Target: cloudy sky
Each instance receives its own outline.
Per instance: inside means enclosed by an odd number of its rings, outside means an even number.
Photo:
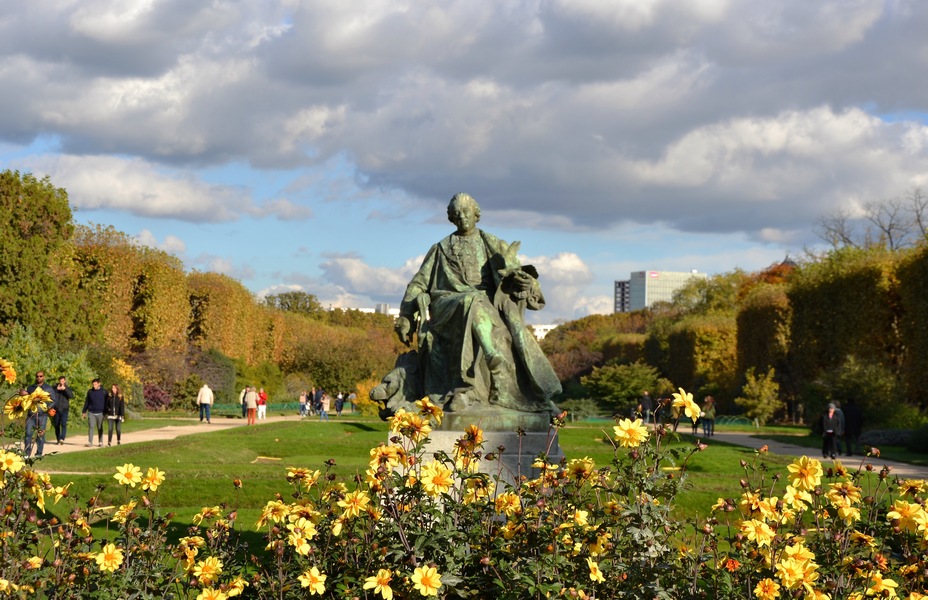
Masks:
[[[524,259],[538,266],[549,306],[532,320],[541,324],[611,310],[613,282],[641,269],[698,270],[710,273],[759,269],[818,243],[813,224],[823,214],[902,194],[928,179],[928,3],[918,0],[519,0],[495,2],[415,0],[34,0],[0,3],[0,166],[50,176],[55,185],[67,188],[77,222],[107,224],[180,257],[188,268],[228,273],[257,293],[303,288],[330,306],[369,307],[380,301],[395,305],[428,247],[452,230],[444,213],[454,192],[469,191],[483,205],[481,227],[507,240],[521,240]]]

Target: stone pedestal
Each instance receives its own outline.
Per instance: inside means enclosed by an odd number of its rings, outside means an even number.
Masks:
[[[483,454],[492,453],[499,455],[499,460],[488,461],[481,458],[480,471],[492,476],[499,475],[501,481],[514,485],[521,475],[530,479],[539,476],[540,470],[531,466],[540,453],[546,453],[550,463],[558,463],[564,456],[559,445],[556,430],[546,431],[530,431],[521,436],[513,431],[484,431]],[[443,424],[442,429],[431,433],[428,443],[425,448],[426,458],[430,458],[434,452],[445,451],[449,457],[453,457],[454,444],[463,434],[464,426],[457,430],[447,430]],[[499,451],[501,445],[505,450]]]

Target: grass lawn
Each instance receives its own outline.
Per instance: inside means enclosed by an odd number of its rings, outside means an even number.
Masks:
[[[108,506],[124,503],[126,491],[114,481],[115,467],[131,462],[143,469],[156,466],[167,473],[166,481],[157,493],[162,510],[177,513],[175,523],[186,524],[204,506],[223,504],[229,509],[238,509],[242,529],[249,529],[265,504],[279,494],[286,500],[292,491],[285,479],[287,466],[300,466],[325,471],[328,458],[336,460],[332,471],[349,485],[356,474],[362,475],[367,467],[369,448],[387,440],[387,425],[378,420],[322,423],[310,420],[275,423],[185,436],[174,440],[131,444],[87,452],[48,456],[40,462],[40,468],[52,472],[52,480],[57,486],[73,480],[72,491],[85,500],[93,495],[99,486],[103,486],[100,499]],[[704,516],[718,497],[737,497],[742,491],[738,481],[745,476],[739,461],[754,461],[755,451],[714,441],[708,449],[693,456],[687,464],[687,489],[676,503],[679,517]],[[596,424],[573,424],[560,432],[560,444],[568,458],[591,457],[601,466],[608,464],[613,455],[612,447],[604,438],[611,428]],[[774,470],[783,471],[792,458],[768,456],[763,460]],[[237,491],[233,486],[233,479],[242,479],[243,487]],[[672,443],[688,448],[691,442],[679,440]]]

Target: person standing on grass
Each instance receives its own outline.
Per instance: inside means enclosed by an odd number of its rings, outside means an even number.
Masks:
[[[257,407],[257,419],[262,420],[266,419],[267,406],[268,396],[263,387],[259,389],[261,390],[258,392]]]
[[[319,409],[320,421],[329,421],[328,413],[330,406],[331,399],[329,395],[323,391],[320,403]]]
[[[82,410],[82,418],[87,415],[88,421],[88,447],[93,446],[93,438],[94,428],[96,428],[98,437],[98,446],[102,448],[103,426],[103,415],[105,407],[106,395],[106,391],[101,387],[101,383],[99,379],[92,380],[92,388],[88,390]]]
[[[197,402],[199,409],[199,419],[202,424],[205,416],[208,425],[211,421],[211,407],[214,401],[214,396],[213,392],[205,382],[198,393]]]
[[[27,457],[31,455],[34,443],[36,451],[36,457],[41,457],[44,451],[45,437],[50,410],[52,415],[56,415],[53,392],[56,390],[45,382],[45,374],[42,370],[35,373],[35,383],[27,388],[26,392],[31,394],[39,387],[49,395],[49,403],[44,411],[36,406],[26,417],[24,448],[24,455]]]
[[[121,445],[121,425],[125,417],[125,401],[118,385],[112,384],[110,393],[106,396],[104,408],[104,412],[107,421],[108,439],[108,446],[112,446],[113,431],[115,427],[117,438],[117,445]]]
[[[256,425],[256,414],[258,398],[258,395],[251,386],[246,387],[246,392],[244,396],[244,402],[247,412],[247,419],[248,425]]]
[[[56,385],[51,394],[55,408],[55,414],[52,418],[55,429],[57,445],[63,445],[65,441],[67,433],[67,424],[70,406],[70,402],[74,395],[72,390],[67,384],[66,376],[60,376]]]

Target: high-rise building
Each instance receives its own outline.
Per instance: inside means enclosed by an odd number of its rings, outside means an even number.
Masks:
[[[630,311],[630,305],[629,280],[622,281],[615,281],[615,290],[614,295],[615,301],[614,312],[618,313]]]
[[[655,302],[666,301],[671,301],[675,292],[695,278],[706,279],[707,275],[694,270],[689,272],[648,271],[632,272],[628,281],[615,281],[615,312],[626,312],[638,310],[652,306]]]

